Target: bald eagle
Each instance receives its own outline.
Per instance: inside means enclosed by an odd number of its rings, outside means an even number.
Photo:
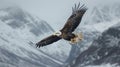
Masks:
[[[68,19],[66,23],[62,29],[57,32],[55,32],[55,33],[51,35],[46,38],[45,38],[37,43],[36,42],[36,47],[39,47],[40,49],[40,47],[48,45],[53,43],[61,39],[63,39],[69,41],[71,43],[75,43],[79,41],[80,40],[82,40],[82,35],[81,34],[77,34],[73,33],[76,28],[77,28],[81,21],[81,20],[87,9],[84,5],[84,3],[81,7],[80,2],[77,6],[76,3],[74,9],[72,6],[72,14]]]

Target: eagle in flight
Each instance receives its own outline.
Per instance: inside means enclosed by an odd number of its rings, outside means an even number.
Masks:
[[[40,47],[39,48],[53,43],[61,39],[67,40],[68,41],[73,44],[78,42],[78,41],[82,40],[82,34],[77,34],[73,33],[76,28],[77,28],[81,21],[81,20],[87,9],[84,5],[85,4],[81,5],[80,6],[80,2],[77,6],[76,3],[74,9],[72,6],[72,14],[68,19],[66,23],[62,29],[57,32],[55,32],[55,33],[51,35],[46,38],[45,38],[37,43],[36,42],[36,47]]]

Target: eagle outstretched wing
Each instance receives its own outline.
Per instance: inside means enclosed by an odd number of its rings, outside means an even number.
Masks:
[[[77,27],[80,23],[81,20],[87,9],[84,5],[84,3],[81,7],[80,4],[80,2],[77,7],[75,3],[75,7],[73,8],[72,9],[73,13],[72,14],[68,19],[65,25],[64,26],[61,30],[61,32],[68,33],[72,33]]]
[[[49,36],[46,38],[42,40],[37,43],[36,42],[36,47],[40,47],[48,45],[61,39],[61,38],[55,35],[50,35],[52,36]]]

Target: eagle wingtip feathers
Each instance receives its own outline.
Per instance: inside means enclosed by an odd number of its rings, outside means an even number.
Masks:
[[[82,4],[79,2],[77,6],[76,3],[74,7],[72,7],[72,12],[73,14],[80,11],[86,11],[87,10],[87,6],[86,8],[85,4],[80,5]]]

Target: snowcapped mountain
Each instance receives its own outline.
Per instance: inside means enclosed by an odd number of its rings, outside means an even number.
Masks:
[[[13,7],[1,8],[0,11],[0,67],[60,67],[64,66],[73,67],[84,67],[82,66],[91,67],[113,66],[117,67],[117,65],[120,65],[119,53],[120,54],[119,50],[120,38],[119,40],[120,29],[119,31],[120,25],[120,19],[119,21],[120,15],[120,9],[119,11],[120,6],[119,3],[116,3],[111,5],[96,6],[92,8],[88,9],[88,10],[83,18],[81,23],[74,33],[78,33],[82,32],[84,38],[81,42],[76,45],[69,45],[69,43],[63,40],[61,40],[50,45],[44,47],[38,48],[35,47],[35,43],[39,41],[43,38],[48,36],[52,33],[54,32],[54,31],[48,23],[43,20],[39,19],[39,18],[32,15],[18,7]]]
[[[99,38],[95,40],[94,41],[90,47],[86,50],[84,51],[76,58],[75,63],[74,65],[71,65],[71,67],[78,67],[82,66],[82,67],[86,65],[91,65],[91,66],[92,67],[92,65],[97,65],[106,64],[113,64],[117,65],[115,67],[118,65],[120,65],[120,58],[119,54],[120,56],[120,50],[119,52],[120,48],[120,34],[119,36],[120,32],[120,23],[110,28],[104,32],[103,32],[101,36],[97,37]]]
[[[86,14],[83,19],[80,26],[79,27],[76,31],[78,32],[82,32],[84,37],[84,40],[76,46],[75,45],[71,51],[70,55],[71,55],[68,60],[69,60],[69,63],[65,64],[66,65],[68,66],[66,67],[83,67],[84,65],[93,65],[91,64],[95,65],[95,63],[103,64],[108,62],[108,64],[110,63],[119,63],[119,61],[114,61],[113,60],[115,59],[113,58],[110,56],[109,57],[109,60],[106,60],[108,57],[105,59],[104,58],[104,52],[109,52],[107,53],[113,54],[109,51],[115,51],[118,49],[115,47],[105,48],[105,45],[109,46],[110,44],[111,43],[112,43],[111,45],[113,45],[117,43],[115,42],[120,40],[115,38],[112,39],[113,35],[117,35],[118,34],[120,33],[117,33],[116,29],[118,29],[120,22],[119,17],[120,19],[120,9],[119,11],[120,6],[119,3],[112,3],[114,4],[99,6],[101,5],[98,5],[87,10]],[[114,28],[111,26],[114,26],[115,25],[115,29],[113,29],[113,32],[107,32],[112,28],[110,27]],[[102,36],[101,40],[103,41],[100,42],[101,44],[98,44],[100,36],[101,38]],[[102,57],[101,58],[96,54],[99,54],[101,52]],[[102,45],[101,48],[97,47],[100,45],[101,45],[102,43]],[[116,57],[119,52],[119,51],[117,51]],[[97,46],[92,46],[94,45],[92,44],[96,44]],[[71,57],[75,58],[71,60]],[[103,33],[105,30],[106,34]],[[98,60],[97,62],[98,59],[95,59],[98,58],[99,58],[99,62]],[[112,65],[115,67],[117,66]],[[118,26],[116,26],[117,23]],[[110,60],[110,57],[112,58]],[[112,34],[112,35],[108,35],[111,34]],[[118,35],[117,37],[119,37]],[[118,43],[117,45],[119,45]],[[95,58],[93,57],[97,57]],[[113,62],[110,62],[112,61],[113,61]],[[91,67],[89,66],[87,66],[89,67]],[[104,38],[105,37],[107,38]],[[109,37],[111,38],[108,38]],[[104,42],[106,43],[103,43]],[[99,52],[96,52],[97,51]],[[94,66],[91,66],[92,67]]]
[[[46,36],[54,32],[54,31],[48,23],[46,22],[32,15],[31,15],[25,11],[18,7],[9,7],[5,8],[1,8],[0,11],[0,67],[57,67],[63,63],[68,56],[69,54],[70,47],[71,46],[65,43],[67,45],[64,45],[61,41],[57,43],[54,43],[53,45],[40,48],[36,48],[35,45],[36,41],[37,42]],[[67,49],[66,50],[65,46],[68,46],[69,48]]]

